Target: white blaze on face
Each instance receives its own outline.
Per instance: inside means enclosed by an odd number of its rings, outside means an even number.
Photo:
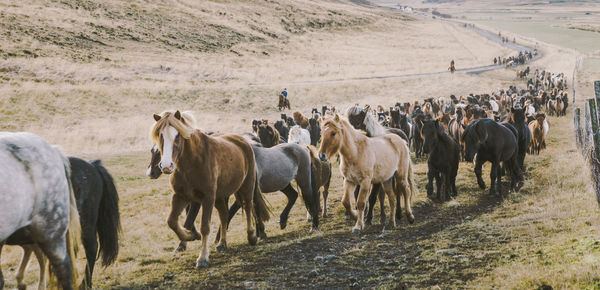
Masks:
[[[164,128],[162,133],[163,139],[163,147],[161,159],[160,163],[160,167],[164,173],[170,173],[175,167],[174,163],[172,159],[173,151],[173,147],[175,139],[178,133],[176,129],[171,126],[167,126],[169,127]]]

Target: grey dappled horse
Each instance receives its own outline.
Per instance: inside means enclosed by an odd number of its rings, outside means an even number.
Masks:
[[[39,245],[43,252],[49,259],[53,270],[63,289],[73,289],[75,271],[71,258],[74,248],[77,244],[77,238],[80,234],[78,214],[73,193],[69,179],[70,171],[69,161],[63,154],[36,135],[28,133],[18,133],[0,132],[0,250],[5,241],[17,231],[24,231]],[[3,288],[3,278],[0,270],[0,289]]]

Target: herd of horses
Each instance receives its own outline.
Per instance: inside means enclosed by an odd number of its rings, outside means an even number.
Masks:
[[[414,102],[398,103],[391,107],[350,106],[343,117],[334,107],[314,108],[308,116],[298,111],[273,122],[265,119],[252,121],[252,131],[244,134],[231,134],[199,130],[193,115],[189,112],[171,111],[155,114],[150,134],[153,144],[147,175],[154,179],[168,174],[172,193],[167,225],[175,232],[180,242],[176,251],[184,251],[188,241],[200,240],[202,244],[196,267],[209,266],[209,239],[212,210],[217,209],[220,225],[215,242],[217,251],[227,251],[227,229],[236,212],[242,207],[245,217],[248,243],[252,245],[267,237],[265,223],[272,214],[263,194],[281,191],[289,199],[279,218],[280,228],[286,228],[290,212],[300,192],[312,229],[318,229],[321,217],[327,216],[329,187],[332,176],[332,164],[338,162],[343,181],[343,203],[348,219],[356,220],[351,232],[359,233],[372,222],[373,209],[379,199],[380,221],[385,229],[394,229],[404,213],[409,223],[416,221],[410,205],[418,191],[413,172],[414,162],[421,162],[426,156],[428,166],[426,190],[429,198],[445,202],[458,194],[455,182],[461,161],[473,162],[477,185],[484,190],[486,185],[482,177],[482,165],[491,162],[489,194],[500,195],[508,190],[502,190],[502,176],[510,176],[510,190],[517,191],[522,186],[526,154],[538,154],[545,148],[549,127],[547,115],[564,116],[568,103],[565,75],[536,70],[523,90],[513,86],[486,94],[432,98]],[[49,274],[56,276],[63,289],[72,289],[77,277],[72,256],[80,241],[85,249],[87,263],[83,287],[91,287],[94,266],[99,252],[105,265],[111,264],[117,258],[120,227],[117,191],[111,176],[99,161],[88,162],[74,157],[69,158],[37,136],[27,133],[0,133],[1,183],[4,189],[0,198],[0,252],[3,245],[19,245],[26,250],[17,277],[19,288],[24,288],[23,275],[32,252],[40,262],[40,289],[45,285],[46,256],[51,265]],[[183,227],[177,220],[185,210],[187,215]],[[389,222],[384,210],[385,197],[388,197]],[[195,220],[201,212],[200,229],[196,229]],[[0,270],[0,289],[4,285]]]

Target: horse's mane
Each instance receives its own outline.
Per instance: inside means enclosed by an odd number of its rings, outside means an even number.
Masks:
[[[365,126],[366,130],[372,137],[379,136],[386,134],[386,132],[385,128],[374,119],[372,115],[367,112],[367,113],[364,119],[363,123]],[[340,121],[344,121],[346,120],[342,120]]]
[[[189,139],[191,135],[195,130],[190,123],[193,121],[193,117],[187,111],[185,115],[182,114],[182,120],[177,119],[175,116],[175,112],[170,111],[166,111],[160,114],[161,119],[157,121],[151,128],[151,139],[158,143],[159,143],[160,133],[168,126],[173,126],[184,139]],[[186,116],[191,119],[192,120],[186,121]]]
[[[318,153],[317,155],[317,150],[314,146],[310,145],[306,145],[307,150],[308,149],[312,160],[319,160]]]
[[[256,135],[252,133],[244,133],[240,135],[250,144],[250,145],[259,147],[263,147],[260,141]]]

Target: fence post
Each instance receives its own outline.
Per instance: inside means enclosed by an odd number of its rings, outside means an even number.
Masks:
[[[583,149],[583,142],[582,137],[583,139],[582,133],[583,135],[581,124],[581,112],[580,108],[575,108],[574,111],[574,125],[576,144],[581,152]]]
[[[592,141],[591,142],[591,137],[593,134],[591,127],[590,107],[588,102],[584,102],[584,118],[585,116],[584,123],[584,128],[583,145],[584,150],[588,148],[590,145]],[[586,158],[588,157],[587,155]]]
[[[597,99],[593,98],[588,100],[590,110],[590,114],[592,134],[592,140],[594,148],[593,147],[594,156],[596,160],[600,160],[600,135],[597,134],[600,130],[598,122],[598,112],[596,104],[596,100]]]

